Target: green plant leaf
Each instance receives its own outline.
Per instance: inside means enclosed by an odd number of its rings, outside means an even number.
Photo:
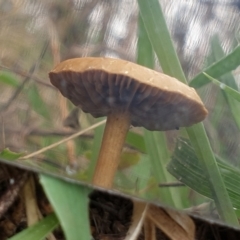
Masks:
[[[88,197],[90,190],[86,187],[67,182],[62,180],[45,175],[41,174],[40,177],[40,181],[43,187],[50,202],[54,208],[55,212],[58,217],[60,223],[67,239],[71,240],[75,240],[84,239],[89,240],[91,239],[90,228],[89,216],[88,209]]]
[[[224,91],[221,91],[222,94],[223,92],[223,97],[224,97],[226,102],[231,110],[232,115],[235,122],[239,129],[240,129],[240,122],[239,107],[239,103],[230,96]],[[211,46],[213,54],[212,54],[215,59],[215,61],[225,57],[225,54],[221,46],[220,41],[218,36],[214,36],[211,42]],[[232,73],[228,73],[218,79],[224,84],[236,90],[238,90],[238,87]],[[222,106],[222,104],[220,103],[221,105],[218,106]]]
[[[211,192],[211,187],[209,183],[207,175],[204,170],[201,163],[198,158],[195,152],[188,139],[179,138],[178,140],[171,160],[167,167],[168,171],[176,178],[194,190],[203,195],[209,198],[213,199]],[[224,180],[225,184],[231,200],[235,208],[240,209],[240,187],[239,189],[240,181],[240,171],[232,166],[228,164],[216,156],[217,162]]]
[[[176,53],[173,47],[173,43],[165,21],[164,15],[161,8],[160,4],[158,0],[138,0],[138,2],[141,18],[142,16],[143,23],[147,32],[148,37],[150,41],[151,45],[157,56],[161,66],[164,72],[165,73],[171,76],[178,77],[178,79],[184,82],[185,80],[184,74],[181,67]]]
[[[238,46],[229,54],[209,67],[204,70],[205,73],[215,78],[218,78],[231,71],[237,68],[240,64],[240,60],[239,55],[240,57],[240,46]],[[199,88],[209,83],[210,81],[210,79],[205,75],[202,72],[192,79],[189,85],[192,87],[197,88]]]
[[[12,237],[8,240],[34,240],[41,240],[43,239],[56,228],[59,224],[57,217],[56,218],[55,214],[51,214],[49,215],[34,225],[30,227],[29,227],[23,231]]]
[[[16,160],[24,155],[26,153],[18,153],[10,151],[8,148],[3,149],[0,153],[0,158],[8,160]]]
[[[87,173],[88,178],[91,183],[93,178],[94,173],[98,158],[98,156],[100,149],[103,135],[105,126],[106,125],[102,126],[104,125],[97,127],[94,131],[93,147],[92,150],[91,155],[91,159]],[[103,120],[105,118],[99,118],[97,121],[99,122]]]
[[[160,4],[158,0],[138,0],[138,3],[141,16],[151,44],[157,56],[163,70],[167,74],[177,78],[184,83],[188,83],[187,82],[182,69],[173,45],[164,17]],[[211,192],[215,202],[218,211],[223,221],[233,225],[239,225],[238,221],[233,209],[230,199],[219,170],[205,130],[202,124],[197,124],[194,126],[186,129],[187,133],[202,164],[208,176],[208,179],[211,185]]]
[[[28,86],[29,89],[27,91],[28,98],[33,110],[35,111],[42,116],[47,119],[50,120],[50,116],[48,108],[46,106],[48,105],[43,100],[41,94],[40,96],[39,91],[36,85],[34,84],[30,84],[32,85]]]
[[[167,172],[165,166],[166,162],[170,157],[167,147],[166,140],[164,134],[159,132],[152,132],[144,129],[144,138],[147,152],[150,157],[152,167],[152,171],[157,183],[167,182],[170,178],[170,176]],[[138,38],[138,55],[137,62],[142,65],[146,66],[153,69],[154,67],[154,54],[153,49],[146,30],[144,25],[142,19],[141,15],[139,15]],[[158,192],[160,197],[163,202],[171,205],[172,206],[176,206],[176,204],[173,197],[174,193],[172,189],[160,189],[159,187]]]
[[[1,71],[0,74],[0,82],[8,85],[13,87],[17,87],[19,86],[19,82],[18,81],[14,75],[10,73],[5,71]]]
[[[212,82],[218,86],[219,86],[220,89],[226,93],[226,94],[239,102],[240,102],[240,93],[234,89],[221,82],[205,73],[205,72],[202,73]]]
[[[124,151],[121,154],[121,159],[120,163],[118,167],[119,170],[122,170],[130,167],[137,164],[140,160],[140,154],[138,152]]]
[[[144,153],[146,152],[146,148],[144,140],[144,137],[141,135],[137,133],[129,131],[126,138],[126,143],[140,151]]]

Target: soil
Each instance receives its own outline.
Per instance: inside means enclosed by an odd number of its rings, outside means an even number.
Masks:
[[[105,192],[95,191],[90,194],[90,205],[89,209],[92,235],[95,240],[119,240],[124,239],[130,225],[133,208],[132,200],[121,197],[112,195]],[[3,164],[0,164],[0,240],[4,240],[18,233],[27,227],[26,216],[24,204],[24,200],[22,192],[22,188],[26,179],[31,173]],[[202,240],[222,240],[229,239],[234,240],[240,239],[240,230],[237,230],[195,218],[193,218],[196,228],[196,234],[195,239]],[[33,174],[35,180],[37,196],[37,202],[42,215],[45,216],[52,212],[52,208],[47,199],[38,181],[37,175]],[[158,240],[168,240],[169,238],[158,228],[156,234]],[[54,231],[54,235],[57,240],[64,240],[64,236],[60,228]],[[143,231],[137,240],[144,240],[144,233]],[[17,179],[14,182],[13,179]]]

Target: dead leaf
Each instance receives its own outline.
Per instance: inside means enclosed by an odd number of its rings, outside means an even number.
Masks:
[[[145,218],[144,225],[144,239],[149,240],[156,240],[156,227],[154,223],[148,218]]]
[[[172,240],[193,240],[195,235],[195,226],[191,218],[186,214],[182,214],[176,211],[172,210],[164,210],[156,206],[152,205],[150,205],[147,213],[147,217],[160,229]]]
[[[144,221],[148,207],[148,204],[143,202],[135,201],[134,199],[133,204],[133,209],[132,222],[130,227],[124,240],[136,240],[138,237],[141,231]]]

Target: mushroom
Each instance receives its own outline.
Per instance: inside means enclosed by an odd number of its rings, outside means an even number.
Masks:
[[[89,113],[94,117],[98,117],[107,116],[107,120],[102,141],[102,143],[93,179],[93,184],[105,188],[110,189],[113,183],[114,177],[118,167],[121,153],[127,133],[129,129],[130,125],[144,127],[149,130],[165,131],[190,126],[203,120],[207,116],[207,111],[195,90],[174,78],[131,62],[118,59],[86,57],[88,58],[75,58],[64,61],[57,65],[49,74],[50,80],[53,85],[59,89],[63,96],[67,97],[73,104],[81,108],[84,112]]]

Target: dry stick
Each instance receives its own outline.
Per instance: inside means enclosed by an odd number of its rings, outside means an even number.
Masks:
[[[30,81],[33,74],[40,64],[41,59],[42,59],[46,52],[48,46],[48,42],[46,43],[45,43],[38,59],[33,65],[30,69],[29,71],[29,75],[26,77],[22,83],[16,90],[6,104],[0,109],[2,113],[3,112],[6,111],[11,105],[21,92],[26,84]]]
[[[51,136],[66,137],[71,135],[77,132],[79,132],[75,130],[71,131],[57,130],[59,129],[53,130],[35,129],[30,130],[26,129],[24,129],[24,137],[33,136],[39,136],[43,137],[47,136]],[[13,129],[13,127],[10,129],[4,129],[5,135],[10,134],[23,134],[23,131],[19,129]],[[84,134],[80,137],[87,139],[91,139],[93,138],[93,134],[89,134],[88,133]]]
[[[2,145],[0,145],[0,146],[3,150],[5,147],[5,133],[4,120],[2,116],[0,119],[1,119],[2,125],[2,137],[1,135],[2,141]]]
[[[37,155],[53,148],[61,144],[66,142],[79,136],[83,134],[84,134],[84,133],[96,128],[97,127],[104,124],[107,121],[105,120],[102,121],[97,123],[89,127],[74,134],[70,136],[69,137],[55,143],[41,149],[37,151],[25,156],[20,158],[20,160],[28,159],[29,158],[33,157]]]
[[[49,19],[49,33],[51,41],[49,42],[52,44],[50,44],[52,52],[54,65],[55,67],[60,61],[60,45],[57,31],[56,30],[53,23]],[[67,154],[70,165],[75,165],[76,163],[75,149],[75,145],[73,141],[71,140],[66,142],[67,152]],[[62,121],[63,123],[65,118],[66,119],[68,115],[67,100],[67,99],[62,96],[60,92],[58,92],[58,97],[59,101],[60,111]]]
[[[18,65],[18,69],[10,68],[6,66],[0,64],[0,69],[2,69],[9,72],[14,73],[17,75],[21,75],[19,76],[26,78],[31,78],[35,82],[46,87],[50,88],[55,89],[54,86],[49,83],[45,82],[37,77],[38,76],[34,76],[30,73],[28,73],[19,66]]]
[[[131,226],[130,226],[126,236],[124,240],[136,240],[140,233],[143,225],[146,214],[148,210],[148,204],[144,202],[141,202],[133,200],[133,210]]]
[[[71,140],[66,142],[67,150],[68,162],[69,160],[70,165],[75,165],[76,161],[75,150],[75,145],[73,141]],[[58,94],[59,103],[60,107],[60,110],[62,122],[64,122],[64,118],[65,120],[68,115],[67,104],[67,99],[63,97],[59,92]],[[64,127],[65,129],[67,128],[65,127]]]
[[[154,224],[149,218],[145,218],[144,225],[144,239],[149,240],[156,240],[156,228]]]
[[[25,185],[23,189],[23,194],[25,201],[25,207],[26,211],[27,221],[28,226],[32,226],[33,225],[43,218],[43,217],[38,207],[36,195],[36,191],[34,179],[32,173],[26,182]],[[55,236],[51,233],[50,233],[47,238],[47,239],[52,240],[56,240]]]
[[[30,226],[31,226],[38,222],[38,220],[42,218],[41,214],[40,216],[40,211],[39,211],[36,199],[36,195],[35,186],[34,180],[32,175],[30,175],[30,176],[26,182],[23,189],[23,193],[25,201],[25,205],[27,221],[27,225]]]
[[[148,209],[147,216],[153,223],[167,235],[170,239],[175,240],[180,240],[178,239],[185,240],[193,240],[194,238],[190,233],[190,235],[173,219],[162,209],[158,207],[151,204]]]
[[[195,233],[195,224],[192,218],[189,216],[184,212],[177,211],[169,208],[166,208],[165,211],[171,218],[172,219],[186,232],[189,238],[190,239],[194,239]]]
[[[16,199],[19,193],[19,192],[26,181],[28,177],[28,173],[26,172],[24,172],[21,176],[21,178],[14,181],[16,182],[11,186],[10,187],[7,191],[7,192],[2,195],[0,199],[0,218],[2,218],[4,214],[13,203]]]
[[[159,187],[183,187],[187,186],[183,183],[179,182],[171,182],[167,183],[161,183],[160,182]]]

